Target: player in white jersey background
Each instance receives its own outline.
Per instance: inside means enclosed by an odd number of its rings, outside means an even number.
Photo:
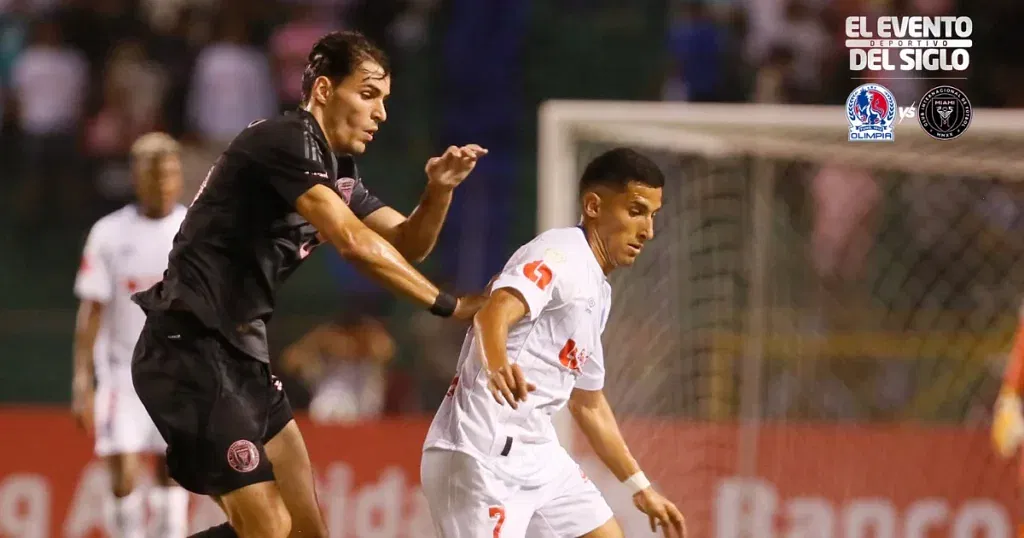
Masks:
[[[130,156],[137,201],[98,220],[90,230],[73,290],[79,302],[74,344],[73,412],[81,425],[95,435],[95,454],[105,460],[111,476],[111,494],[106,504],[108,531],[114,538],[179,538],[187,535],[188,493],[166,477],[165,444],[135,392],[130,369],[133,351],[146,317],[129,296],[161,280],[173,241],[187,210],[180,203],[182,175],[178,143],[164,133],[150,133],[139,138],[132,146]],[[143,473],[146,453],[154,456],[155,481],[145,500],[139,486]]]
[[[654,237],[653,220],[662,203],[663,174],[652,161],[629,148],[619,148],[604,153],[588,164],[580,180],[581,226],[545,231],[518,250],[493,283],[491,295],[465,338],[455,378],[428,431],[421,464],[421,481],[439,538],[487,537],[622,538],[623,532],[599,491],[558,442],[550,416],[566,406],[600,459],[633,495],[634,505],[649,517],[652,531],[661,526],[665,536],[685,535],[683,518],[676,507],[653,489],[625,444],[603,390],[605,369],[601,338],[611,306],[611,288],[606,276],[614,269],[632,265],[646,242]]]

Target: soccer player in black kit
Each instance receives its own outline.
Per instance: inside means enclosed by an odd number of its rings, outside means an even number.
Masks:
[[[358,33],[338,32],[326,35],[314,45],[302,80],[303,104],[298,111],[252,124],[240,133],[210,169],[177,235],[162,282],[132,298],[148,315],[134,354],[131,368],[135,389],[168,445],[167,458],[171,477],[189,491],[213,497],[226,513],[229,522],[194,535],[208,537],[278,538],[327,536],[316,498],[309,456],[281,387],[270,371],[265,327],[273,312],[275,292],[318,244],[329,243],[362,271],[438,315],[469,319],[482,304],[482,296],[454,297],[438,289],[405,260],[421,260],[433,247],[450,203],[452,190],[468,175],[485,151],[478,146],[453,147],[427,162],[428,185],[418,207],[408,218],[385,206],[363,186],[352,155],[361,154],[386,116],[384,101],[391,89],[385,55]]]

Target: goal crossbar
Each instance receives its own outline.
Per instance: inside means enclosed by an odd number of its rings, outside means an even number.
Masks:
[[[912,170],[924,173],[941,173],[1019,181],[1024,177],[1024,158],[1011,153],[989,155],[983,160],[956,149],[960,143],[985,144],[988,139],[1024,138],[1024,110],[975,109],[970,129],[958,141],[938,141],[927,136],[913,119],[896,125],[896,143],[848,143],[844,106],[829,106],[593,101],[555,101],[544,102],[539,111],[538,153],[538,229],[572,225],[576,201],[576,182],[579,172],[574,153],[574,140],[579,139],[695,154],[710,157],[736,155],[845,163],[869,163],[876,169]]]

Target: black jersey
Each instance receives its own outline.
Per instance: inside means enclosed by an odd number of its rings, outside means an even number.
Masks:
[[[208,327],[220,331],[228,341],[253,358],[268,363],[266,324],[272,316],[276,291],[320,242],[316,229],[294,210],[297,198],[318,183],[334,189],[360,219],[383,206],[382,202],[367,191],[350,156],[333,156],[321,128],[310,114],[299,111],[252,124],[237,136],[211,168],[174,239],[168,266],[160,283],[132,297],[145,310],[181,310],[191,312]]]

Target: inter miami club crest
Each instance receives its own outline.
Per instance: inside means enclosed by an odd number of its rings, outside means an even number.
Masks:
[[[882,141],[890,142],[894,140],[894,128],[897,111],[897,104],[891,91],[881,85],[871,83],[859,86],[848,96],[846,111],[849,124],[849,141],[867,141],[871,142]]]
[[[355,179],[348,177],[344,177],[336,180],[336,189],[342,197],[346,204],[350,203],[351,197],[355,184]]]
[[[972,120],[972,107],[966,95],[960,90],[952,86],[944,85],[933,88],[925,93],[918,109],[920,125],[925,132],[934,138],[940,140],[951,140],[957,138],[966,131]]]
[[[243,473],[250,472],[256,469],[260,461],[260,455],[258,450],[254,444],[247,440],[238,440],[231,444],[227,452],[227,459],[230,466],[235,470]]]

